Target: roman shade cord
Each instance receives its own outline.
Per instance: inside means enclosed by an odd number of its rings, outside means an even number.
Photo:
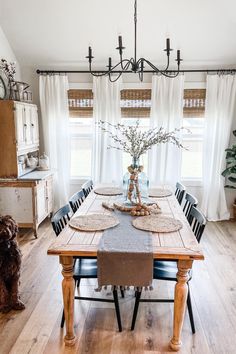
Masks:
[[[143,287],[141,286],[128,286],[110,285],[111,286],[104,285],[106,286],[101,286],[94,289],[97,292],[101,292],[103,290],[107,290],[110,286],[111,290],[111,291],[120,289],[121,290],[132,290],[140,292],[143,290],[148,291],[152,291],[154,289],[152,285]]]
[[[205,73],[210,74],[208,73],[227,74],[234,74],[236,73],[236,69],[193,69],[179,70],[180,73]],[[38,69],[37,68],[36,73],[40,75],[46,74],[44,75],[61,74],[69,74],[76,73],[83,74],[83,73],[87,74],[91,72],[88,70],[42,70]],[[104,73],[104,70],[98,70],[96,71],[92,71],[96,74],[99,74]],[[143,73],[155,73],[155,71],[151,70],[144,70]],[[174,73],[177,71],[173,70],[170,70],[166,72],[169,73]],[[113,71],[113,73],[119,74],[120,72],[118,69],[117,71]],[[134,73],[131,71],[127,71],[122,74],[130,73]]]

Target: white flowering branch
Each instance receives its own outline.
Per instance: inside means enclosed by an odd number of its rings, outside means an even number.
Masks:
[[[102,131],[108,134],[111,139],[115,142],[116,146],[109,145],[108,148],[113,148],[124,151],[129,154],[134,158],[138,158],[145,153],[155,145],[166,143],[171,143],[175,145],[179,148],[184,148],[179,139],[176,135],[185,128],[174,129],[174,130],[167,133],[163,127],[150,129],[144,132],[139,129],[139,119],[134,126],[126,126],[123,124],[113,124],[100,120],[98,124]]]

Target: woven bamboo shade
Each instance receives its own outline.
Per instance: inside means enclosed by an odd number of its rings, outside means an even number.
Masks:
[[[149,118],[151,109],[151,89],[126,89],[121,91],[121,114],[122,118]],[[68,93],[69,111],[70,117],[81,118],[93,118],[93,93],[91,89],[70,89]],[[188,118],[192,117],[196,118],[200,117],[204,117],[205,111],[205,107],[206,89],[184,89],[183,114],[184,118]]]
[[[126,89],[121,91],[121,114],[122,118],[149,118],[150,116],[151,104],[151,89]]]
[[[184,92],[183,113],[184,118],[191,118],[191,117],[195,118],[204,117],[205,111],[205,109],[206,89],[185,89]]]
[[[70,89],[68,92],[69,114],[71,118],[91,118],[93,115],[93,93],[91,89]]]

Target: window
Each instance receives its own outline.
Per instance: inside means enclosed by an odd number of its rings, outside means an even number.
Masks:
[[[182,179],[190,179],[194,180],[202,178],[202,157],[203,137],[204,121],[205,107],[205,103],[206,89],[184,89],[183,116],[183,126],[191,131],[187,132],[183,135],[183,145],[189,150],[183,150],[182,153],[182,172],[181,170]]]
[[[121,120],[124,125],[135,125],[136,120],[139,119],[140,121],[140,127],[143,131],[149,129],[149,122],[151,106],[151,89],[125,89],[121,91]],[[128,153],[123,153],[123,173],[127,173],[127,168],[132,162],[131,158]],[[149,155],[145,154],[140,157],[140,162],[144,167],[145,172],[147,172],[148,156]]]
[[[92,140],[92,127],[93,105],[93,95],[92,90],[72,89],[68,92],[69,109],[70,125],[70,133],[71,155],[71,165],[70,172],[71,178],[86,178],[91,176],[91,162]]]
[[[70,119],[71,153],[71,178],[85,178],[91,176],[92,127],[93,105],[93,93],[91,89],[71,89],[68,94]],[[185,133],[183,136],[183,143],[189,150],[182,150],[182,179],[188,179],[192,180],[201,179],[202,175],[202,155],[203,135],[206,89],[184,89],[183,113],[184,117],[183,122],[184,127],[190,129],[191,133]],[[121,108],[122,124],[129,125],[135,124],[136,118],[140,119],[140,127],[144,130],[149,129],[149,122],[151,106],[151,89],[125,89],[121,91]],[[123,155],[123,171],[126,172],[127,166],[131,163],[131,159],[129,155],[125,153]],[[144,165],[145,171],[147,171],[148,155],[144,154],[141,158],[140,162]]]

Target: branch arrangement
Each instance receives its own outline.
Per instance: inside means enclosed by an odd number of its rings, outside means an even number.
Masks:
[[[0,69],[3,70],[3,71],[7,77],[9,81],[14,81],[15,79],[16,70],[16,66],[15,62],[9,62],[8,64],[7,60],[3,59],[1,59],[0,62]]]
[[[134,158],[138,159],[142,155],[152,148],[152,146],[165,143],[171,143],[175,145],[179,148],[184,148],[179,139],[176,135],[184,128],[174,129],[173,131],[167,132],[163,127],[150,129],[146,131],[142,132],[139,126],[140,124],[138,119],[134,126],[126,126],[123,124],[113,124],[100,120],[98,124],[102,131],[109,134],[109,136],[115,143],[115,145],[109,145],[108,148],[114,148],[128,153]]]

